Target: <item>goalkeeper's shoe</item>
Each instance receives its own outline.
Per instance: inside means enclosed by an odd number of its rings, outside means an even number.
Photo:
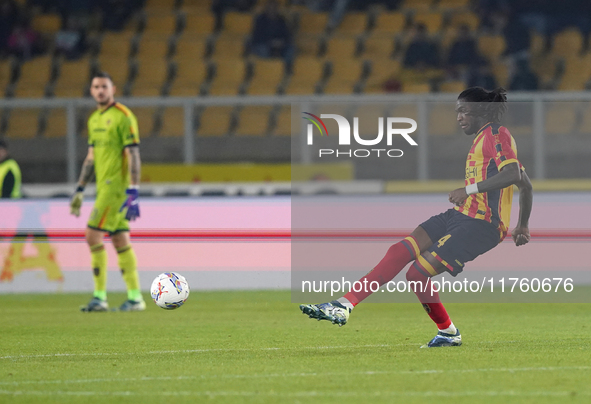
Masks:
[[[80,309],[83,312],[105,312],[109,310],[108,304],[106,300],[103,300],[96,297],[93,297],[89,303],[85,306],[81,306]]]
[[[146,305],[144,301],[143,300],[137,301],[130,300],[126,300],[119,308],[119,311],[127,312],[136,311],[142,311],[146,309]]]
[[[454,346],[460,346],[462,343],[461,336],[459,328],[455,334],[450,334],[444,333],[440,331],[438,333],[427,345],[423,345],[421,348],[443,347]]]
[[[351,310],[343,306],[342,304],[335,300],[328,303],[315,304],[311,305],[303,304],[299,306],[302,312],[312,318],[319,320],[327,320],[334,324],[338,324],[340,326],[345,325],[348,321]]]

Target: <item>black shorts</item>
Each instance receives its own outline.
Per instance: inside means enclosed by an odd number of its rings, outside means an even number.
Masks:
[[[463,271],[465,263],[473,260],[478,256],[488,251],[500,243],[500,234],[497,228],[490,223],[483,220],[469,217],[453,209],[449,209],[445,212],[431,217],[420,225],[427,233],[434,244],[427,251],[444,265],[446,271],[455,276]]]

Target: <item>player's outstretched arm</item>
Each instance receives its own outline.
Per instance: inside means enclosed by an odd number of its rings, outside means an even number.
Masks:
[[[94,173],[94,151],[93,147],[89,147],[87,155],[83,163],[80,176],[78,182],[76,190],[70,201],[71,214],[79,217],[80,213],[80,209],[82,205],[83,199],[83,194],[86,184],[91,180]]]
[[[530,180],[526,173],[522,171],[521,180],[516,184],[519,189],[519,220],[517,225],[512,232],[512,237],[516,245],[519,246],[526,244],[530,241],[529,226],[529,219],[533,203],[533,188]]]
[[[459,188],[453,191],[449,195],[449,201],[457,205],[463,205],[469,194],[476,193],[483,193],[505,188],[512,185],[517,185],[522,179],[522,172],[518,164],[519,163],[510,163],[503,167],[499,173],[485,180],[469,186],[470,187],[477,187],[472,192],[467,188]]]
[[[130,178],[130,185],[126,192],[128,196],[126,200],[121,207],[120,211],[127,208],[126,219],[132,221],[139,217],[140,217],[139,202],[139,185],[141,173],[141,162],[138,145],[133,145],[125,148],[126,155],[129,162]]]

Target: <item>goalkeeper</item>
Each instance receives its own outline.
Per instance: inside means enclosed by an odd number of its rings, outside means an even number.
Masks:
[[[138,201],[138,193],[141,164],[139,150],[139,138],[137,121],[134,115],[127,107],[114,101],[115,86],[107,73],[102,72],[93,76],[91,84],[91,94],[97,103],[97,109],[90,116],[88,122],[88,153],[83,163],[77,189],[70,202],[71,214],[79,217],[85,185],[96,175],[97,196],[86,228],[86,240],[90,249],[94,283],[93,299],[80,310],[88,312],[108,310],[106,289],[107,277],[107,254],[104,247],[103,240],[105,233],[109,235],[118,255],[118,263],[127,288],[127,299],[120,307],[120,311],[140,311],[146,308],[140,290],[136,256],[130,243],[129,220],[134,220],[140,216]]]

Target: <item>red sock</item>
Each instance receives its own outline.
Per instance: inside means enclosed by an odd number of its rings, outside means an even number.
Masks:
[[[430,277],[428,277],[423,273],[426,269],[422,268],[416,260],[409,269],[406,275],[406,279],[409,281],[419,282],[422,284],[422,288],[417,287],[413,289],[419,300],[422,304],[429,317],[434,321],[440,330],[448,328],[451,324],[451,321],[447,312],[440,300],[438,292],[431,292],[430,283]]]
[[[366,285],[369,285],[376,280],[381,286],[391,280],[410,262],[415,259],[420,252],[418,245],[414,237],[410,236],[391,246],[382,260],[377,264],[373,270],[359,280]],[[372,293],[368,286],[366,291],[364,287],[360,292],[350,291],[344,297],[354,306],[366,298]]]

